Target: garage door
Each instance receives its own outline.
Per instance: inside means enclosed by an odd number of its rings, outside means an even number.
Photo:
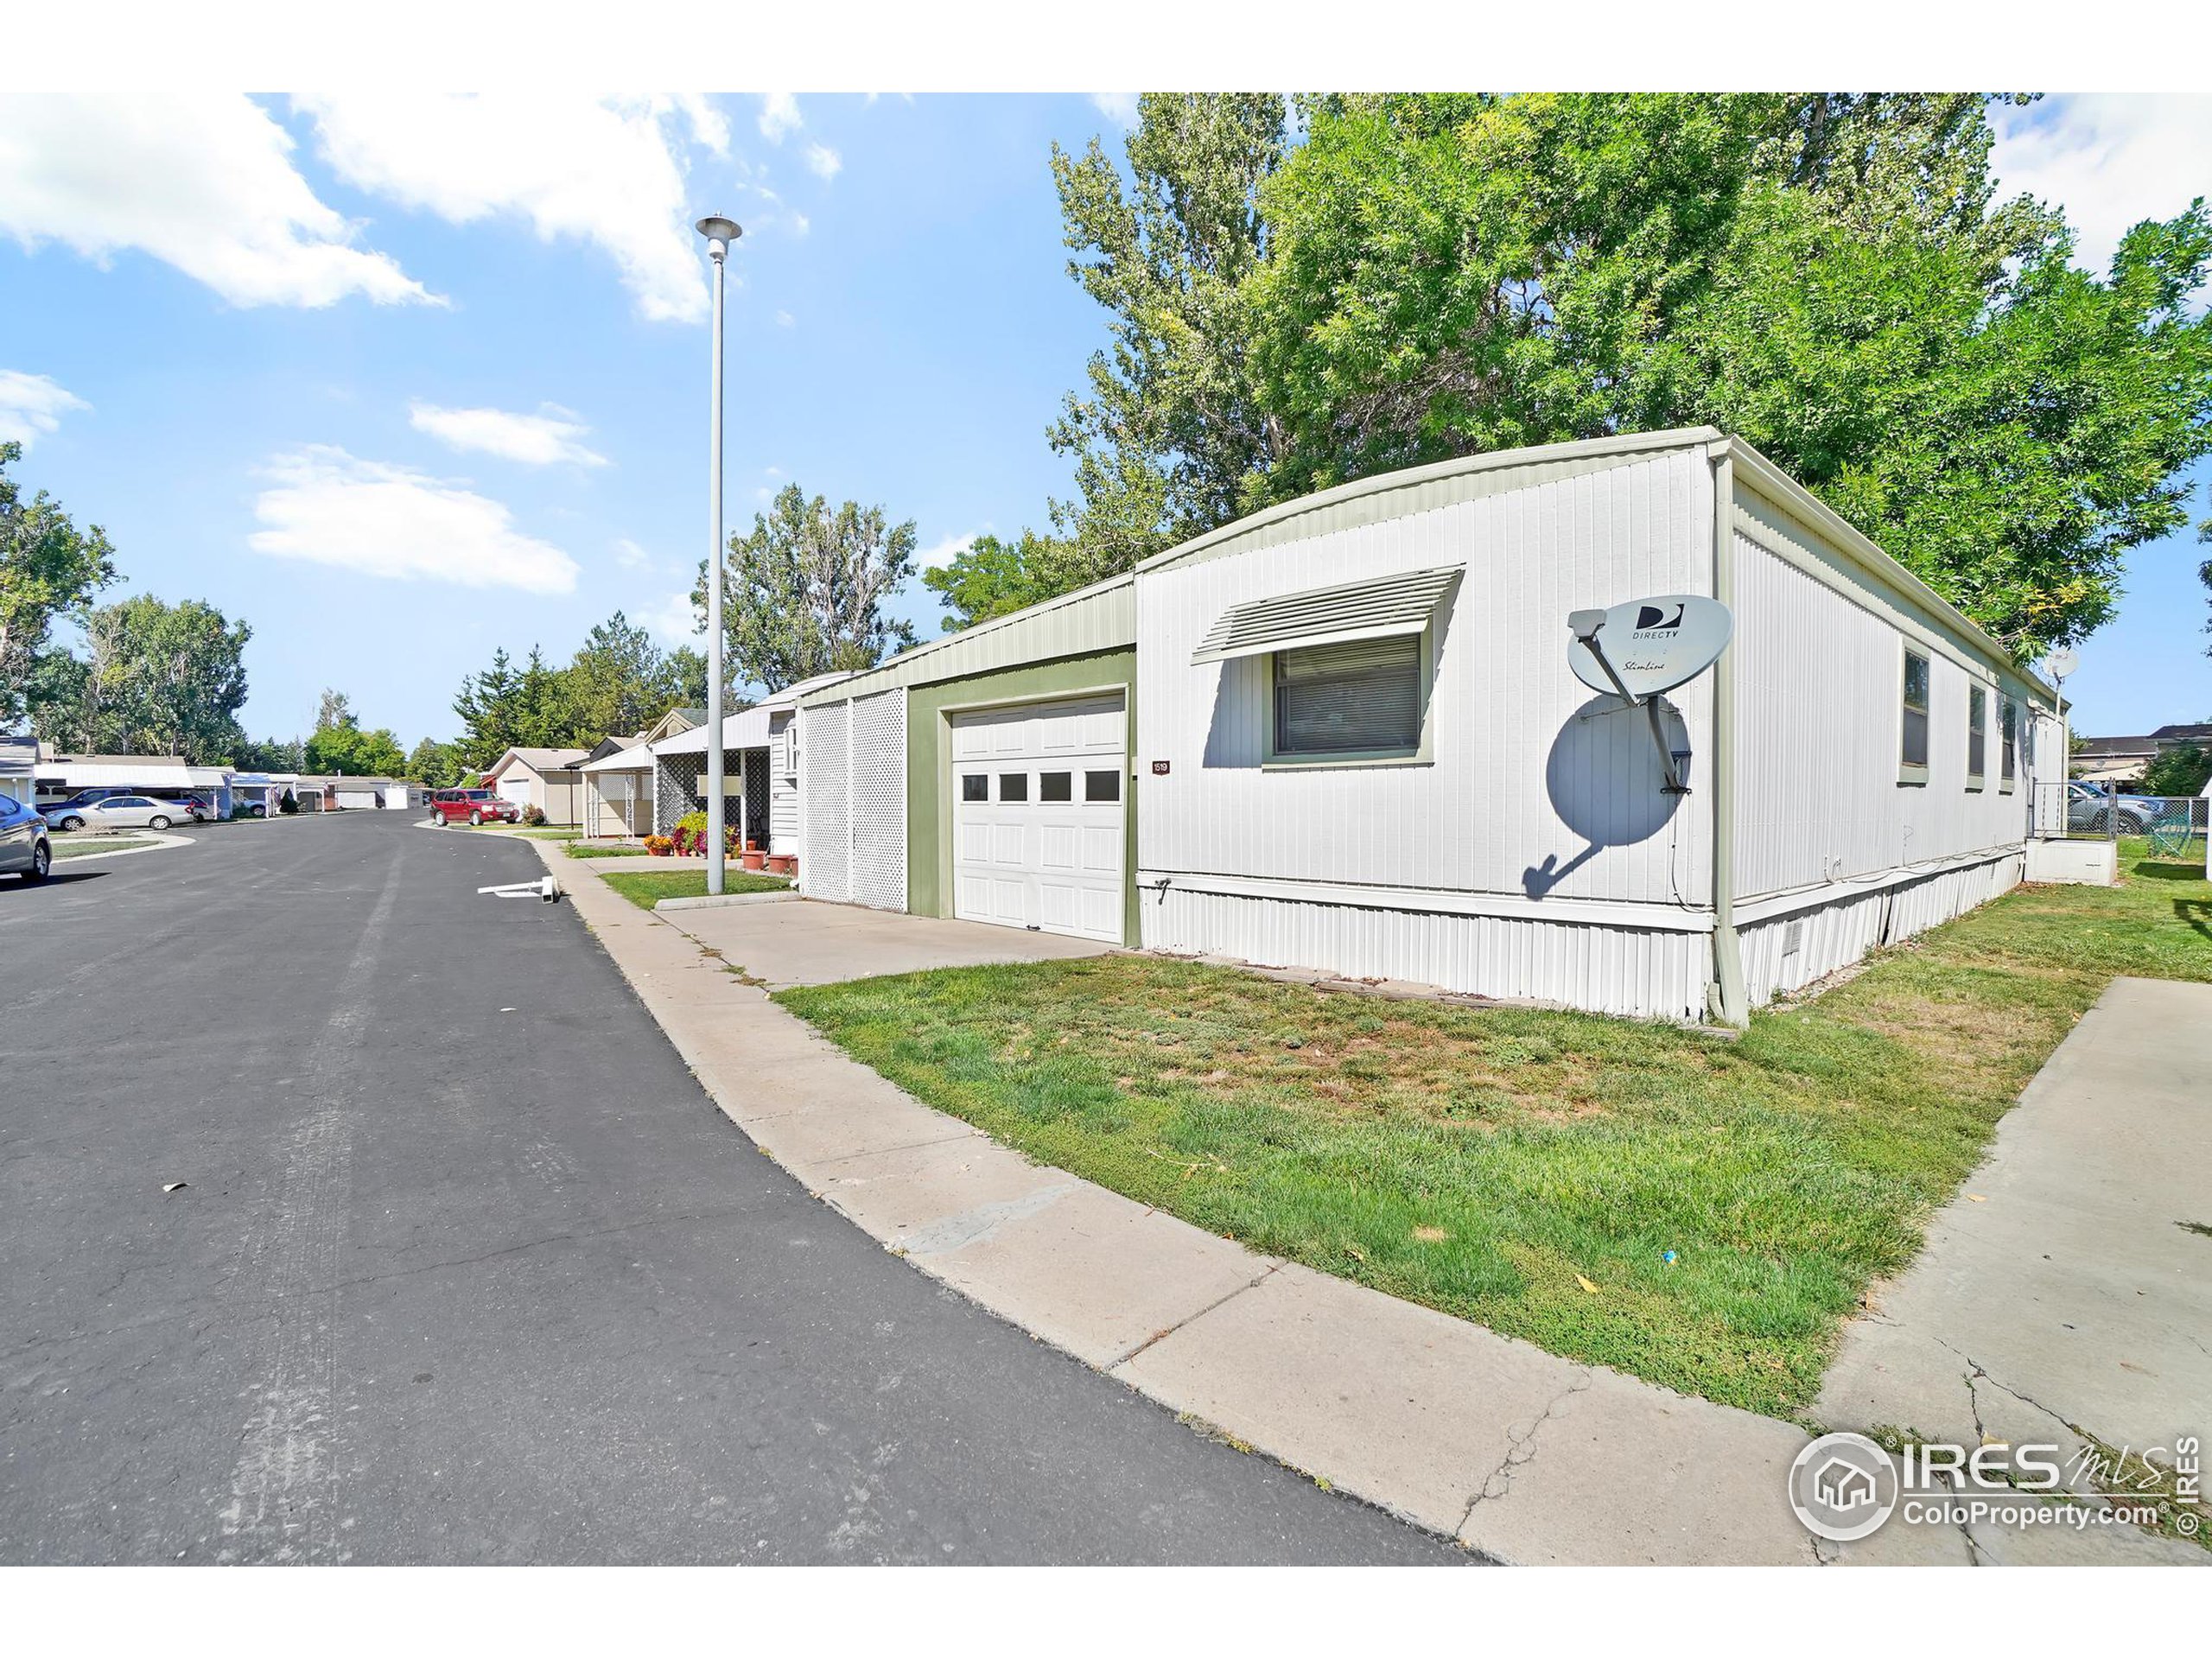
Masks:
[[[1124,791],[1127,773],[1126,726],[1122,699],[1117,696],[981,711],[952,716],[955,915],[963,918],[1113,942],[1123,939]]]

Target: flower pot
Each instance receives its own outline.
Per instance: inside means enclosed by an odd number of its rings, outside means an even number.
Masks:
[[[756,847],[748,847],[741,855],[741,866],[745,870],[756,872],[763,869],[766,863],[766,855]]]
[[[772,855],[766,858],[766,868],[768,873],[788,877],[796,874],[796,856],[792,855]]]

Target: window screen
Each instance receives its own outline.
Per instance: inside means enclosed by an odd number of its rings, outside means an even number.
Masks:
[[[1093,803],[1116,801],[1120,799],[1120,772],[1118,769],[1089,770],[1085,773],[1085,801]]]
[[[1025,772],[1001,773],[999,798],[1001,803],[1023,803],[1028,799],[1028,775]]]
[[[1985,688],[1975,686],[1969,689],[1969,708],[1967,771],[1969,779],[1979,781],[1985,773],[1986,755],[1987,695]]]
[[[1925,768],[1928,763],[1928,734],[1929,696],[1929,665],[1928,658],[1909,652],[1904,654],[1903,685],[1902,762],[1906,766]]]
[[[2018,705],[2007,698],[2002,706],[2001,757],[2001,775],[2004,783],[2010,784],[2015,779],[2017,765]]]
[[[1068,772],[1045,772],[1039,775],[1039,801],[1046,803],[1065,803],[1072,801],[1072,773]]]
[[[1281,652],[1274,656],[1274,749],[1281,755],[1410,753],[1418,749],[1421,738],[1421,641],[1416,635]]]
[[[987,774],[963,774],[962,778],[962,801],[971,803],[988,801],[988,778]]]

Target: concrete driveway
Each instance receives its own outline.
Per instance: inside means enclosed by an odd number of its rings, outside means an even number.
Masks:
[[[1118,947],[1052,934],[802,899],[793,901],[665,911],[656,913],[773,989],[959,966],[1091,957],[1108,954]]]
[[[2212,985],[2121,978],[2083,1019],[2003,1121],[1988,1158],[1930,1227],[1927,1249],[1905,1275],[1879,1294],[1874,1313],[1851,1325],[1811,1414],[1831,1428],[1893,1426],[1928,1439],[1976,1445],[1985,1438],[2079,1446],[2075,1427],[2116,1447],[2173,1447],[2177,1435],[2212,1432]]]

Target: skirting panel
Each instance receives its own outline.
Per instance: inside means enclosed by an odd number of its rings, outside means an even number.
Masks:
[[[839,702],[800,711],[803,723],[801,804],[806,823],[805,853],[799,871],[801,890],[812,898],[846,902],[852,899],[849,836],[851,809],[849,779],[850,702]]]
[[[1752,1005],[1760,1006],[1854,963],[1878,945],[1898,942],[1954,918],[2016,887],[2023,877],[2024,854],[2013,850],[1978,864],[1946,871],[1879,891],[1856,893],[1828,905],[1806,908],[1738,930],[1745,975]]]
[[[1490,997],[1537,999],[1611,1014],[1678,1020],[1703,1018],[1711,948],[1709,934],[1499,917],[1452,915],[1178,889],[1140,886],[1143,946],[1178,953],[1221,954],[1260,965],[1323,969],[1346,977],[1401,979]]]

